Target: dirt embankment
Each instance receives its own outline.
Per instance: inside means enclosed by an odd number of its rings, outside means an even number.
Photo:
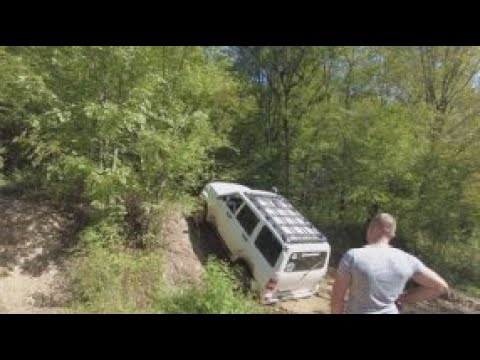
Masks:
[[[165,248],[165,272],[164,277],[168,285],[175,287],[185,283],[197,283],[200,279],[203,273],[203,267],[210,256],[214,256],[223,260],[227,260],[227,253],[215,233],[211,228],[200,223],[195,218],[185,216],[181,209],[173,209],[167,216],[164,221],[162,235]]]

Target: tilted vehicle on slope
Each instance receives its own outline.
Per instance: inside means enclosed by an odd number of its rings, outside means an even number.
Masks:
[[[263,303],[273,303],[278,301],[312,296],[317,290],[327,271],[331,248],[326,237],[306,219],[282,196],[272,192],[256,190],[238,184],[222,182],[213,182],[206,185],[201,195],[204,201],[204,219],[216,229],[230,253],[230,257],[242,271],[244,278],[248,280],[248,287],[259,293]]]

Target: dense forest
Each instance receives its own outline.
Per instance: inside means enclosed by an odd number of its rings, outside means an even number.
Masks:
[[[213,180],[233,181],[263,189],[277,188],[297,206],[329,237],[336,257],[348,248],[363,245],[365,225],[373,215],[381,211],[389,212],[398,218],[399,228],[396,244],[416,254],[457,286],[478,294],[480,279],[480,80],[480,49],[475,47],[268,46],[196,47],[11,47],[0,47],[0,182],[28,191],[40,192],[61,203],[83,203],[95,210],[94,230],[86,229],[82,237],[100,242],[113,238],[107,232],[121,233],[129,247],[146,249],[153,240],[154,216],[165,201],[191,203],[205,184]]]

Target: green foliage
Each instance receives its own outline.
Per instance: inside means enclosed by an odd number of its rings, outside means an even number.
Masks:
[[[252,299],[244,296],[239,289],[237,281],[231,269],[226,264],[210,258],[205,268],[206,272],[201,286],[180,290],[180,293],[167,298],[160,302],[159,306],[168,313],[207,314],[252,314],[265,312],[265,309]]]
[[[80,245],[77,253],[71,264],[71,284],[73,291],[73,302],[71,306],[71,311],[77,313],[151,313],[156,300],[158,290],[162,283],[163,268],[161,256],[155,252],[142,252],[125,249],[122,245],[124,241],[121,228],[112,221],[104,220],[97,224],[86,228],[80,236]]]
[[[142,208],[147,208],[163,199],[178,199],[195,195],[200,187],[215,177],[220,169],[215,160],[218,152],[229,147],[228,135],[234,121],[242,110],[242,84],[228,70],[228,60],[212,61],[200,47],[16,47],[0,49],[0,148],[6,148],[5,155],[0,154],[10,177],[25,177],[24,183],[45,191],[60,202],[80,201],[89,203],[98,209],[124,214],[126,198],[132,194],[138,196]]]
[[[479,147],[473,137],[479,131],[478,85],[474,81],[480,69],[478,49],[470,47],[298,47],[238,47],[235,52],[237,69],[248,83],[258,106],[254,116],[237,123],[232,133],[233,141],[239,148],[239,181],[262,188],[277,186],[321,228],[331,237],[337,257],[349,247],[362,245],[366,222],[376,213],[383,211],[392,212],[399,220],[399,245],[421,254],[434,253],[435,263],[443,271],[457,273],[456,281],[463,277],[472,280],[479,263],[472,260],[463,265],[455,249],[467,252],[476,252],[472,244],[477,240],[479,215],[478,189]],[[430,247],[418,244],[432,242]]]
[[[27,149],[25,153],[35,171],[45,173],[44,183],[50,181],[51,176],[60,180],[68,178],[71,173],[65,173],[64,163],[72,164],[78,157],[78,165],[85,164],[89,171],[80,170],[76,177],[88,181],[90,199],[105,202],[116,195],[121,195],[127,182],[147,197],[162,191],[172,194],[190,191],[214,176],[213,156],[216,150],[229,144],[226,137],[232,120],[230,105],[239,104],[239,83],[227,72],[225,64],[210,62],[200,48],[170,48],[161,50],[145,47],[29,47],[16,49],[17,57],[4,50],[6,65],[32,75],[19,75],[20,80],[4,79],[13,85],[5,90],[8,100],[23,91],[17,87],[26,82],[25,91],[30,90],[29,97],[42,105],[37,111],[27,111],[24,96],[11,101],[24,112],[26,128],[17,140],[14,134],[9,141],[15,140]],[[181,65],[170,61],[180,55]],[[106,187],[111,187],[110,194],[106,194]]]
[[[70,310],[75,313],[181,313],[224,314],[264,313],[268,311],[252,299],[242,294],[236,279],[228,265],[211,258],[205,269],[205,275],[201,283],[168,293],[163,285],[163,258],[158,250],[139,251],[129,250],[122,246],[124,242],[122,229],[112,221],[103,220],[86,228],[80,235],[81,242],[71,265],[71,284],[73,291],[73,300]]]
[[[205,183],[214,179],[239,182],[266,189],[276,186],[322,229],[326,229],[339,250],[361,242],[364,225],[378,211],[389,211],[398,217],[401,245],[421,254],[436,254],[428,260],[454,274],[455,281],[476,281],[478,261],[463,262],[458,251],[475,253],[480,219],[480,147],[478,143],[480,113],[478,79],[480,53],[476,47],[339,47],[267,46],[245,47],[140,47],[77,46],[73,47],[0,47],[0,174],[10,183],[21,183],[23,188],[44,191],[64,203],[85,202],[102,211],[122,235],[97,236],[98,229],[83,239],[87,242],[109,242],[109,238],[124,239],[136,232],[148,237],[142,243],[155,242],[152,237],[135,225],[147,219],[161,201],[184,201],[194,212],[194,198]],[[130,196],[136,199],[135,211],[129,213],[127,203]]]
[[[4,160],[3,156],[5,152],[5,151],[4,147],[0,147],[0,172],[3,169],[4,165]]]
[[[448,282],[475,295],[480,290],[479,286],[480,282],[480,268],[478,265],[480,261],[480,242],[477,234],[468,240],[462,239],[454,241],[438,243],[430,237],[420,233],[415,238],[410,245],[413,251],[420,256],[420,258],[430,265],[437,271],[442,274]]]

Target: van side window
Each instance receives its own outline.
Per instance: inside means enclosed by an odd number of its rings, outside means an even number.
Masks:
[[[223,200],[227,206],[234,215],[236,211],[237,211],[242,204],[243,202],[242,198],[238,197],[240,196],[232,195],[228,195],[223,198]]]
[[[237,220],[238,220],[240,224],[248,235],[251,235],[253,231],[257,225],[258,224],[259,220],[255,214],[246,203],[245,205],[240,211],[237,216]]]
[[[274,267],[276,263],[278,258],[282,251],[282,247],[281,245],[272,233],[268,227],[264,226],[260,232],[255,242],[255,245],[263,256],[272,267]]]

